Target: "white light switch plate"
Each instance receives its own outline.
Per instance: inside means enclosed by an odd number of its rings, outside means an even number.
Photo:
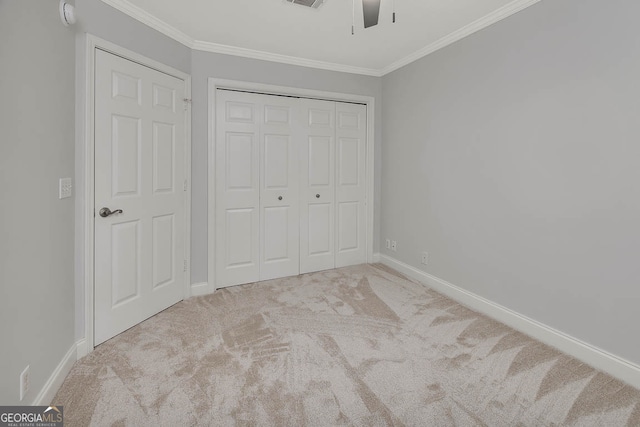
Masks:
[[[72,196],[72,182],[71,178],[61,178],[59,181],[59,199],[68,198]]]
[[[28,365],[22,372],[20,375],[20,400],[22,401],[29,390],[30,384],[30,366]]]

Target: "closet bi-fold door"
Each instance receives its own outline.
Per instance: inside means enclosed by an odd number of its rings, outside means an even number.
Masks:
[[[337,102],[336,107],[336,243],[335,268],[366,262],[366,130],[366,105]]]
[[[329,101],[301,99],[299,113],[301,128],[300,151],[300,202],[301,206],[300,223],[300,273],[305,273],[335,268],[335,119],[336,103]]]
[[[264,96],[264,101],[261,105],[263,116],[259,135],[260,147],[260,280],[299,275],[299,188],[298,181],[299,165],[295,116],[295,107],[299,99],[277,96]]]
[[[216,284],[221,287],[299,274],[299,248],[297,167],[298,163],[297,150],[293,141],[293,109],[297,99],[222,90],[217,90],[216,98]]]

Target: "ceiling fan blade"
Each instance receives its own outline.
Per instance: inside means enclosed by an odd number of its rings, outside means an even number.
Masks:
[[[379,16],[381,0],[362,0],[363,7],[364,23],[364,28],[369,28],[369,27],[377,25]]]

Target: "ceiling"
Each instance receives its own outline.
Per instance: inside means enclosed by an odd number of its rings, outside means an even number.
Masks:
[[[352,0],[328,0],[317,10],[280,0],[102,0],[107,3],[194,49],[244,56],[311,67],[379,76],[383,75],[502,19],[539,1],[535,0],[382,0],[378,26],[364,29],[361,0],[356,0],[355,35],[351,34],[352,12]],[[397,19],[395,25],[391,21],[394,1]]]

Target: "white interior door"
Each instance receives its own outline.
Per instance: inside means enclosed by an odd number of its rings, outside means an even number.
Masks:
[[[185,198],[185,114],[182,101],[185,91],[185,82],[179,79],[103,51],[97,49],[95,67],[95,292],[95,345],[102,342],[181,300],[184,292]],[[99,214],[104,207],[116,212],[104,218]]]
[[[366,105],[337,102],[336,108],[336,267],[366,263],[366,129]]]
[[[300,153],[300,201],[301,205],[300,226],[300,272],[305,273],[335,268],[335,110],[336,102],[307,99],[301,99],[299,109],[301,128]]]
[[[298,144],[294,115],[299,99],[263,95],[260,104],[262,114],[259,118],[261,122],[260,133],[260,281],[299,274],[299,223]]]

